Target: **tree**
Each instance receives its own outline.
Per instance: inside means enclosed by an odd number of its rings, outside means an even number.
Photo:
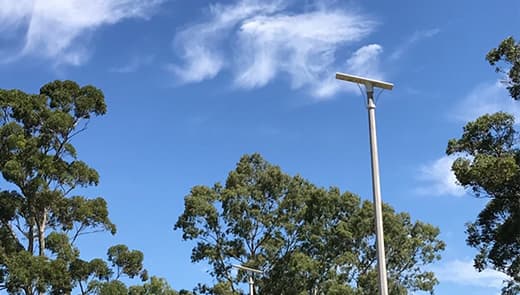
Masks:
[[[477,217],[476,221],[466,224],[467,244],[477,249],[478,253],[473,262],[477,270],[481,271],[489,267],[507,274],[511,278],[506,283],[501,294],[520,294],[520,170],[519,161],[520,151],[518,143],[518,132],[514,127],[514,116],[501,112],[493,114],[486,114],[469,123],[464,127],[462,136],[458,139],[451,139],[448,143],[446,154],[458,156],[451,167],[459,183],[473,192],[476,197],[489,198],[489,201]],[[486,56],[486,60],[494,67],[496,72],[507,74],[507,78],[503,81],[512,98],[516,100],[520,100],[520,46],[513,37],[508,37],[501,42],[498,47],[490,50]]]
[[[109,248],[107,252],[108,260],[110,262],[112,269],[108,267],[107,263],[100,259],[95,259],[89,262],[85,262],[78,259],[75,261],[83,265],[72,269],[75,270],[83,270],[78,277],[73,277],[78,283],[82,294],[97,294],[101,295],[124,294],[128,294],[129,291],[125,284],[120,280],[123,276],[130,278],[139,277],[143,281],[148,280],[148,273],[143,267],[143,261],[144,257],[143,253],[137,250],[129,250],[126,245],[117,245]]]
[[[299,176],[292,177],[282,172],[279,167],[270,164],[257,154],[243,156],[234,171],[230,172],[224,186],[218,183],[211,187],[196,185],[185,199],[185,209],[174,227],[183,231],[183,239],[196,241],[191,258],[193,262],[206,261],[211,267],[211,274],[218,281],[214,286],[200,285],[196,291],[205,294],[242,294],[236,284],[246,281],[247,275],[240,270],[235,276],[231,264],[241,264],[263,270],[265,274],[256,278],[256,284],[261,294],[375,294],[377,289],[375,238],[372,204],[350,193],[341,193],[337,188],[323,189],[315,186]],[[439,252],[444,249],[444,243],[438,239],[439,229],[421,222],[412,222],[408,214],[395,212],[390,206],[384,205],[385,238],[391,294],[407,294],[407,291],[422,290],[432,292],[437,281],[434,274],[425,270],[424,266],[440,258]]]
[[[106,111],[103,94],[100,90],[92,86],[80,87],[72,81],[56,81],[42,86],[39,94],[27,94],[18,90],[0,90],[0,137],[2,144],[0,148],[0,169],[4,180],[17,188],[11,191],[3,190],[0,196],[0,202],[2,206],[1,227],[2,237],[0,251],[2,274],[0,281],[2,287],[13,293],[37,294],[49,291],[53,293],[67,293],[74,285],[67,274],[70,264],[78,255],[78,250],[72,246],[79,236],[88,232],[106,230],[115,233],[116,229],[109,219],[105,200],[101,198],[89,199],[82,196],[70,196],[75,188],[96,185],[99,177],[96,171],[77,158],[76,151],[70,140],[86,128],[86,124],[92,116],[103,115]]]
[[[127,287],[118,279],[123,275],[131,278],[139,277],[146,282],[147,276],[142,264],[143,255],[140,251],[130,250],[124,245],[113,246],[108,251],[108,262],[97,258],[87,262],[80,258],[80,251],[74,244],[80,236],[105,230],[115,235],[116,227],[109,219],[106,201],[102,197],[90,198],[73,194],[76,188],[97,185],[99,180],[98,173],[84,162],[79,160],[71,140],[85,130],[90,118],[105,114],[106,108],[102,91],[92,86],[81,86],[71,81],[54,81],[41,87],[39,94],[28,94],[18,90],[0,90],[0,171],[3,179],[2,184],[8,184],[13,188],[0,190],[0,289],[12,294],[69,294],[76,287],[83,294],[116,294]]]
[[[479,272],[488,267],[506,273],[511,279],[503,289],[503,294],[520,294],[520,163],[519,134],[514,128],[514,116],[504,113],[496,113],[482,116],[464,127],[461,138],[449,140],[446,154],[459,156],[454,162],[452,168],[459,183],[473,192],[478,197],[489,198],[489,201],[473,223],[467,224],[467,244],[479,250],[473,262]]]
[[[178,292],[172,289],[168,283],[164,279],[153,276],[149,281],[141,286],[133,286],[129,288],[129,295],[192,295],[193,293],[186,290],[181,290]]]
[[[489,51],[486,57],[487,61],[493,66],[495,66],[496,71],[507,75],[505,82],[507,88],[512,98],[516,100],[520,99],[520,44],[515,41],[513,37],[508,37],[501,42],[498,47]]]

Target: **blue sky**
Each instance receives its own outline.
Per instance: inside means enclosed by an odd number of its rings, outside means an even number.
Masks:
[[[241,0],[236,1],[122,0],[0,0],[0,87],[35,92],[45,83],[57,79],[72,79],[83,85],[91,83],[104,91],[109,109],[106,116],[92,121],[87,132],[75,140],[80,158],[95,167],[101,175],[101,184],[84,192],[91,196],[104,196],[108,201],[112,219],[119,227],[115,237],[101,234],[86,237],[80,242],[85,257],[103,256],[109,245],[124,243],[145,253],[146,266],[152,274],[164,277],[177,289],[191,289],[197,282],[211,280],[204,265],[190,263],[191,243],[181,242],[181,233],[172,231],[173,225],[183,209],[183,198],[192,186],[223,181],[242,154],[257,152],[290,174],[299,174],[320,186],[335,186],[371,199],[367,119],[363,99],[355,86],[334,80],[334,72],[339,71],[379,78],[395,83],[394,91],[381,93],[378,100],[377,117],[383,199],[400,211],[407,211],[415,218],[439,226],[447,246],[442,261],[432,266],[441,281],[437,294],[497,294],[503,276],[493,271],[475,272],[471,267],[474,251],[465,245],[464,223],[473,220],[486,201],[473,198],[455,184],[449,168],[452,159],[443,156],[447,140],[460,135],[463,124],[483,113],[502,110],[520,114],[520,106],[509,99],[492,68],[484,61],[485,54],[508,35],[519,37],[520,1],[506,0],[496,6],[486,1],[381,1]]]

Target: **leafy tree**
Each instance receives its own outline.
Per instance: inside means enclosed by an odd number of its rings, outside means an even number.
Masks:
[[[520,99],[520,44],[515,41],[513,37],[508,37],[501,42],[497,48],[490,50],[486,57],[487,61],[493,66],[495,66],[496,72],[507,74],[507,79],[504,81],[512,98],[516,100]]]
[[[76,261],[78,267],[73,267],[72,270],[83,270],[79,272],[80,276],[74,278],[78,283],[82,294],[96,294],[101,295],[124,294],[128,294],[129,290],[121,280],[123,276],[130,278],[138,277],[143,281],[148,280],[148,273],[143,267],[143,253],[137,250],[129,250],[126,245],[117,245],[109,248],[107,252],[108,261],[111,265],[111,269],[106,262],[100,259],[95,259],[89,262],[87,262],[77,259]]]
[[[5,181],[17,188],[11,191],[3,190],[0,196],[2,211],[0,219],[0,230],[2,234],[0,249],[1,285],[11,293],[39,294],[47,291],[58,294],[70,292],[76,283],[71,281],[67,272],[79,253],[73,245],[79,236],[90,232],[107,230],[114,234],[117,228],[109,221],[106,203],[102,198],[89,199],[82,196],[70,196],[75,188],[96,185],[99,179],[97,172],[85,163],[77,159],[76,151],[70,140],[86,128],[87,123],[91,117],[101,115],[107,111],[102,92],[91,85],[82,87],[71,81],[56,81],[42,86],[39,94],[27,94],[18,90],[0,90],[0,170]]]
[[[149,281],[141,286],[133,286],[129,288],[129,295],[192,295],[192,293],[186,290],[182,290],[178,292],[172,289],[168,283],[164,279],[152,276]]]
[[[10,190],[0,190],[0,289],[12,294],[69,294],[77,287],[82,294],[124,294],[128,288],[119,280],[121,276],[139,277],[145,282],[148,278],[142,265],[143,255],[140,251],[130,250],[125,245],[117,245],[108,250],[108,262],[101,259],[81,260],[79,250],[74,244],[81,235],[105,230],[115,235],[116,227],[109,219],[106,201],[102,198],[90,198],[73,194],[76,188],[97,185],[99,180],[98,173],[76,157],[77,153],[70,140],[86,129],[89,120],[93,117],[105,114],[106,108],[102,91],[92,86],[81,87],[73,81],[55,81],[41,87],[39,94],[28,94],[18,90],[0,90],[0,171],[3,179],[1,183],[10,186]]]
[[[243,156],[234,171],[230,172],[224,186],[218,183],[211,187],[196,185],[185,199],[185,209],[174,227],[183,231],[183,239],[196,241],[191,258],[193,262],[206,261],[211,267],[211,274],[218,281],[214,286],[200,285],[195,292],[206,294],[242,294],[236,284],[246,281],[247,275],[240,270],[235,276],[231,264],[241,264],[263,270],[265,274],[256,278],[256,284],[261,294],[377,294],[377,279],[375,237],[372,204],[348,192],[342,193],[336,188],[324,189],[315,186],[299,176],[292,177],[282,172],[279,167],[270,164],[257,154]],[[409,291],[421,290],[432,292],[437,281],[434,274],[425,270],[424,266],[440,258],[439,252],[444,249],[444,243],[438,239],[439,229],[421,222],[412,222],[409,214],[396,212],[386,204],[384,210],[385,241],[391,294],[405,294]]]
[[[520,182],[518,132],[514,127],[514,116],[501,112],[493,114],[486,114],[471,122],[467,123],[460,138],[450,140],[446,151],[448,155],[456,155],[457,159],[453,163],[452,168],[459,183],[473,192],[476,197],[481,197],[490,199],[475,221],[467,224],[467,244],[477,249],[478,253],[473,262],[477,270],[481,271],[489,267],[507,274],[510,278],[505,284],[501,294],[520,294]],[[486,56],[486,60],[494,67],[496,72],[506,74],[507,78],[503,81],[506,85],[511,97],[515,100],[520,100],[520,46],[513,37],[508,37],[501,42],[498,47],[490,50]]]
[[[467,244],[479,250],[474,261],[476,268],[480,271],[488,267],[506,273],[511,279],[503,289],[503,294],[520,294],[520,152],[518,131],[514,127],[514,116],[504,113],[497,113],[491,115],[487,114],[464,126],[462,138],[449,140],[446,154],[459,156],[453,164],[452,168],[460,184],[470,189],[476,196],[490,199],[475,221],[467,225]]]

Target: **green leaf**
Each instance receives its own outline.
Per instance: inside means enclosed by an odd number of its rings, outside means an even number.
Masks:
[[[196,185],[185,199],[185,207],[174,228],[183,231],[183,240],[194,240],[196,244],[192,251],[192,262],[206,261],[211,267],[210,273],[217,280],[214,286],[201,285],[196,289],[202,294],[239,294],[238,284],[247,282],[248,274],[241,270],[235,275],[231,268],[234,263],[265,271],[262,275],[256,275],[255,284],[261,294],[309,294],[315,291],[325,294],[377,294],[377,280],[375,264],[375,241],[373,207],[369,201],[361,202],[360,198],[349,192],[342,193],[336,188],[319,188],[299,176],[288,176],[278,167],[267,162],[258,154],[243,156],[237,164],[236,169],[230,172],[223,187],[218,183],[212,187]],[[439,259],[445,244],[438,239],[439,231],[436,227],[419,221],[413,222],[408,214],[396,212],[386,204],[384,210],[385,241],[389,254],[388,267],[392,294],[404,294],[417,291],[432,291],[437,282],[434,275],[426,270],[425,266]]]

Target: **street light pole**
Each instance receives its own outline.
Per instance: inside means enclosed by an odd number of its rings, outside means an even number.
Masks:
[[[254,295],[254,281],[252,273],[250,273],[249,276],[249,293],[250,295]]]
[[[250,295],[254,295],[255,291],[254,290],[254,284],[253,273],[262,274],[263,274],[263,271],[249,267],[242,265],[232,265],[233,267],[246,271],[249,275],[248,281],[249,285],[249,293]]]
[[[393,84],[376,80],[340,73],[336,73],[336,79],[352,82],[365,85],[366,90],[369,127],[371,158],[372,185],[375,217],[376,237],[376,245],[378,265],[378,272],[379,294],[382,295],[388,295],[388,290],[386,266],[382,211],[382,205],[380,187],[379,167],[377,143],[376,125],[375,116],[375,104],[373,95],[374,87],[390,90],[393,88]]]
[[[366,85],[367,99],[367,105],[369,121],[371,156],[372,182],[376,230],[376,242],[378,261],[378,277],[380,285],[380,295],[388,295],[387,279],[386,264],[384,242],[384,238],[382,215],[382,204],[380,188],[379,163],[378,158],[375,113],[375,105],[373,97],[373,86],[369,84]]]

